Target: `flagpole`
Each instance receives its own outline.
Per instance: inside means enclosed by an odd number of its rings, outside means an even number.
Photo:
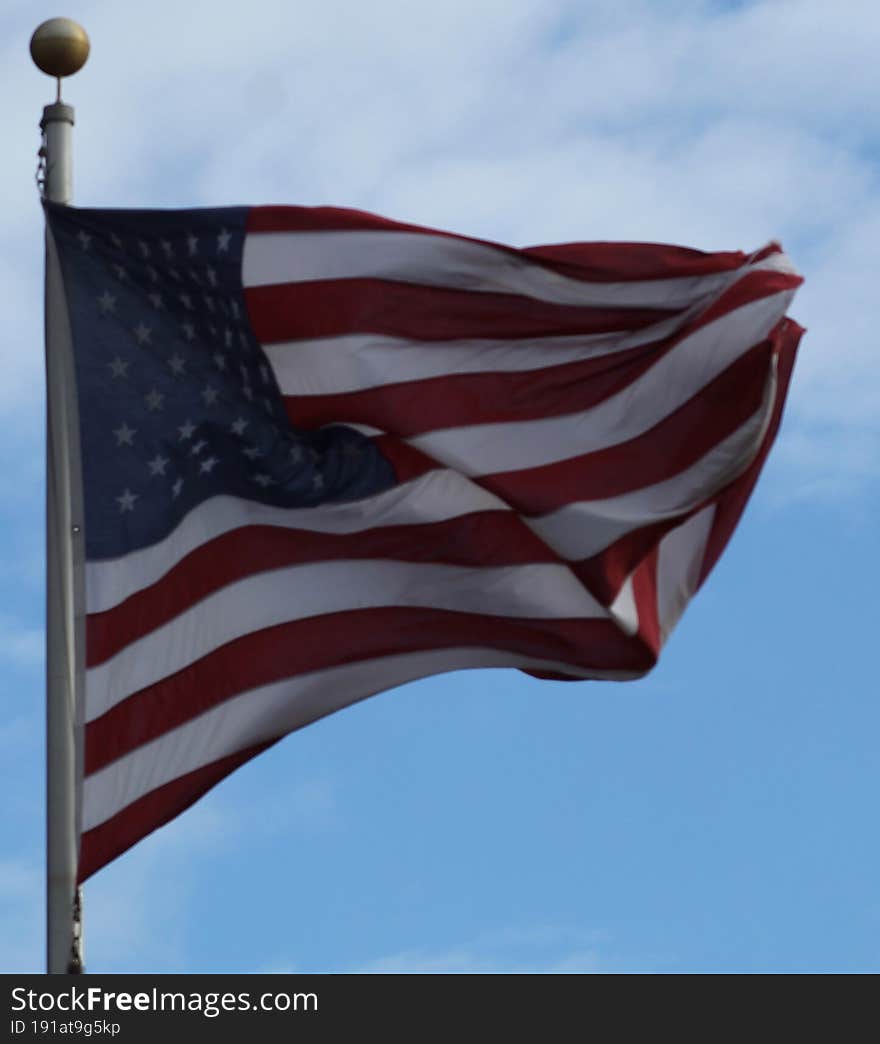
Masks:
[[[81,493],[78,460],[78,425],[74,396],[75,379],[69,348],[69,324],[57,257],[51,235],[47,227],[46,249],[47,493],[46,497],[47,615],[47,968],[48,973],[80,973],[83,969],[82,928],[82,898],[77,883],[80,801],[82,716],[81,712],[83,563]],[[45,107],[40,127],[43,133],[40,180],[44,200],[68,205],[72,198],[72,131],[75,110],[61,101],[61,79],[78,71],[88,58],[89,40],[83,29],[69,19],[55,18],[41,24],[31,38],[30,51],[36,66],[57,80],[56,103]]]

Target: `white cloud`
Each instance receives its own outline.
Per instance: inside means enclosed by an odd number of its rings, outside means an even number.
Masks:
[[[526,928],[515,926],[440,950],[415,948],[372,959],[346,970],[358,974],[591,974],[625,970],[621,962],[610,955],[608,940],[601,940],[596,936],[548,925]],[[639,970],[652,970],[647,966]]]
[[[514,952],[508,952],[500,939],[489,945],[484,939],[441,949],[413,948],[374,958],[351,966],[329,969],[335,974],[493,974],[596,974],[645,973],[666,969],[669,962],[663,962],[662,967],[655,960],[638,964],[609,957],[599,946],[589,945],[579,946],[555,933],[550,947],[545,943],[534,939],[530,954],[529,939],[517,938]],[[280,961],[255,970],[259,974],[294,974],[315,970]]]
[[[800,426],[794,421],[779,440],[770,464],[774,481],[768,484],[768,500],[777,510],[798,503],[821,502],[827,505],[845,506],[845,513],[852,521],[859,521],[864,513],[857,496],[870,488],[876,488],[880,473],[880,431],[866,432],[856,439],[845,425]]]
[[[31,231],[37,241],[27,244],[24,236],[12,234],[10,248],[5,256],[0,256],[0,280],[7,306],[4,310],[3,335],[0,345],[0,364],[4,378],[0,385],[0,416],[19,411],[22,401],[32,404],[43,379],[42,320],[43,295],[39,274],[39,260],[42,243],[39,237],[39,225],[35,222]]]
[[[429,952],[420,950],[406,951],[372,961],[351,970],[357,974],[578,974],[595,973],[603,971],[598,953],[591,951],[569,953],[545,963],[508,961],[493,955],[484,955],[465,947],[455,947],[441,952]]]

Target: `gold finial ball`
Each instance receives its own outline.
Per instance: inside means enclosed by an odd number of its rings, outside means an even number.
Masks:
[[[30,52],[35,63],[45,74],[58,78],[69,76],[80,70],[88,58],[90,47],[89,39],[84,29],[76,22],[67,18],[60,17],[51,19],[41,24],[34,32],[30,42]]]

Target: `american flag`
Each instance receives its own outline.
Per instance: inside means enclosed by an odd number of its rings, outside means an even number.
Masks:
[[[48,205],[49,226],[61,262],[76,374],[85,519],[86,649],[80,881],[184,809],[227,774],[285,734],[365,697],[422,676],[464,668],[508,666],[553,679],[631,679],[651,670],[663,644],[731,536],[778,428],[801,328],[784,315],[800,279],[777,243],[752,253],[712,253],[656,244],[573,243],[520,250],[336,208],[233,208],[168,211],[86,210]]]

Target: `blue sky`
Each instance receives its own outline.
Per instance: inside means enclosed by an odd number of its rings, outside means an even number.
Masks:
[[[77,109],[75,199],[82,206],[168,206],[331,202],[519,245],[580,239],[656,239],[709,249],[752,249],[778,237],[807,279],[791,312],[807,329],[780,439],[736,537],[647,680],[621,684],[539,682],[510,671],[469,672],[428,680],[372,699],[295,734],[237,773],[181,818],[102,871],[86,885],[86,959],[92,971],[627,971],[880,971],[880,844],[876,829],[878,705],[874,666],[880,455],[880,374],[874,329],[880,201],[877,167],[880,13],[867,0],[842,0],[831,20],[824,2],[776,0],[728,4],[706,0],[448,0],[443,4],[261,1],[180,5],[155,0],[148,16],[109,1],[68,5],[93,38],[91,62],[64,90]],[[41,106],[53,99],[53,85],[29,63],[28,36],[56,6],[11,0],[2,53],[5,226],[0,251],[0,426],[0,764],[4,797],[0,838],[0,969],[39,970],[43,962],[43,546],[42,225],[33,180]]]

